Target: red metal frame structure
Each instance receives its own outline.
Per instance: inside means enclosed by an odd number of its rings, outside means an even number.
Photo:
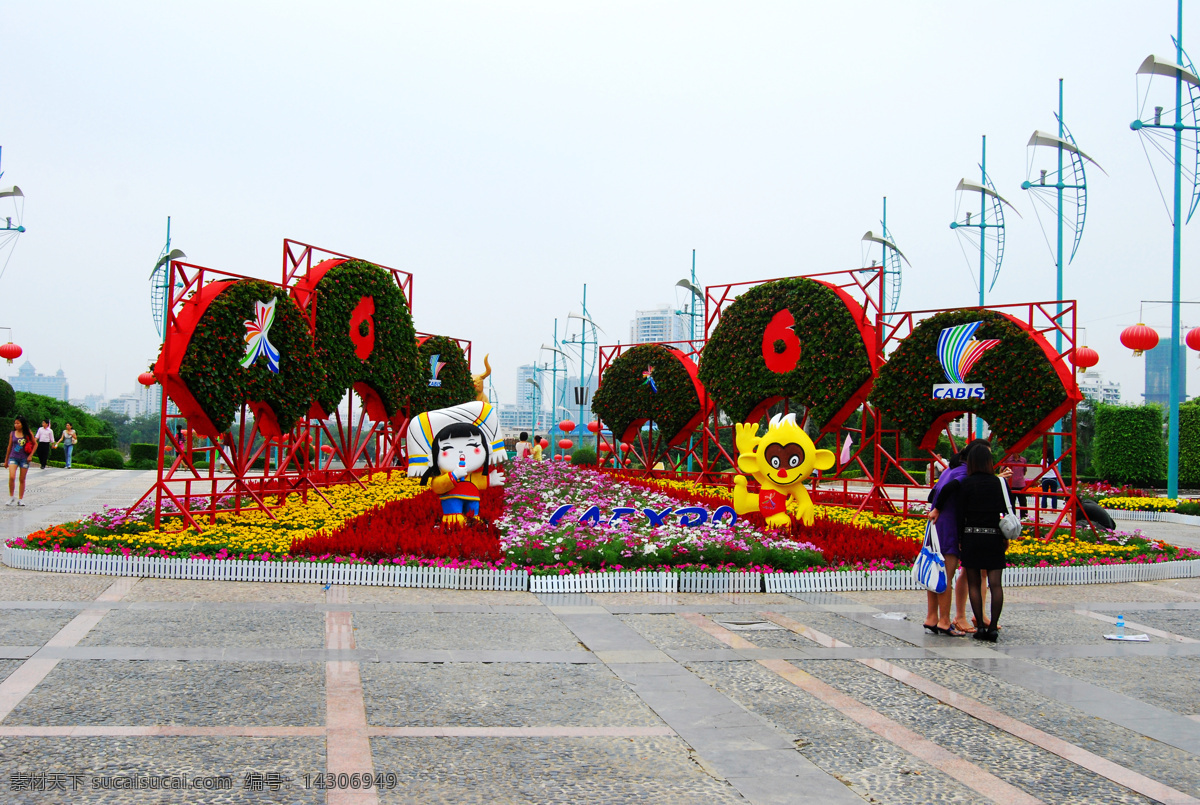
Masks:
[[[902,456],[900,432],[883,429],[880,414],[863,400],[855,410],[843,411],[819,435],[834,434],[838,446],[849,436],[854,444],[848,461],[831,476],[811,481],[814,501],[854,506],[860,511],[907,513],[911,505],[926,502],[931,485],[912,477],[911,469],[934,466],[936,442],[913,456]],[[1051,509],[1041,507],[1042,495],[1034,495],[1032,506],[1022,507],[1041,527],[1055,528],[1066,523],[1074,533],[1078,503],[1075,492],[1077,442],[1076,407],[1080,399],[1070,359],[1077,342],[1075,301],[1055,302],[991,306],[983,308],[1008,315],[1042,338],[1044,348],[1067,389],[1068,401],[1007,455],[1016,455],[1040,441],[1044,455],[1055,437],[1061,438],[1062,449],[1056,459],[1039,464],[1028,480],[1032,489],[1045,479],[1056,479],[1062,492],[1043,495],[1056,501]],[[730,486],[737,457],[722,445],[721,435],[733,429],[733,423],[723,425],[715,407],[690,441],[666,450],[660,439],[639,430],[639,440],[632,450],[644,466],[636,474],[698,481]],[[944,310],[910,311],[883,315],[882,269],[870,268],[804,275],[834,286],[858,302],[875,331],[875,350],[882,364],[889,347],[895,347],[920,321]],[[739,294],[768,280],[708,286],[705,295],[705,336],[703,340],[666,343],[697,363],[725,308]],[[600,347],[601,384],[605,370],[618,357],[636,344]],[[938,424],[955,450],[960,448],[949,428],[953,415]],[[609,444],[609,453],[620,460],[615,437],[610,443],[601,431],[599,442]],[[1063,336],[1064,350],[1058,353],[1050,346],[1056,333]],[[838,477],[845,469],[857,469],[862,475],[851,480]],[[845,424],[856,409],[862,414],[856,427]],[[900,473],[903,481],[888,483],[888,473]],[[781,401],[786,412],[787,400],[767,400],[758,410]],[[968,434],[974,430],[974,415],[967,415]],[[690,459],[697,468],[691,471],[682,469]],[[664,462],[664,470],[652,469],[659,459]]]
[[[154,497],[156,527],[165,519],[179,518],[181,527],[202,530],[201,521],[215,522],[217,513],[228,511],[239,514],[260,510],[273,520],[272,510],[283,505],[289,493],[300,492],[306,501],[310,491],[325,499],[320,489],[341,483],[360,483],[360,476],[390,471],[405,463],[403,435],[409,418],[406,410],[385,421],[369,420],[365,405],[355,414],[354,392],[327,420],[310,413],[289,433],[274,439],[263,438],[247,404],[241,406],[236,433],[230,430],[215,441],[202,437],[187,426],[186,418],[177,411],[164,387],[160,409],[158,474],[154,485],[131,509]],[[178,315],[185,301],[215,279],[269,281],[175,261],[170,264],[166,332],[179,331]],[[290,240],[284,240],[283,283],[268,283],[289,291],[313,267],[328,259],[356,259],[349,256]],[[382,267],[391,273],[411,308],[413,277],[408,272]],[[307,307],[306,320],[315,337],[316,299]],[[463,349],[470,366],[472,342],[454,338]],[[168,338],[163,347],[164,353],[175,347]],[[229,469],[218,472],[220,463]],[[205,461],[208,467],[195,467]]]

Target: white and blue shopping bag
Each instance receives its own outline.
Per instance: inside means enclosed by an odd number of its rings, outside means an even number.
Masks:
[[[935,523],[928,521],[923,545],[920,553],[916,559],[912,571],[913,577],[918,585],[936,594],[944,593],[947,588],[947,575],[944,557],[941,552]]]

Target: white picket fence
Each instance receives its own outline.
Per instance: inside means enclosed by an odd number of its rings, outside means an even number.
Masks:
[[[13,568],[42,571],[153,578],[304,583],[554,593],[657,592],[708,593],[759,593],[797,593],[920,590],[908,570],[798,573],[612,572],[532,577],[526,570],[498,570],[304,562],[269,562],[96,555],[43,551],[4,547],[3,563]],[[1069,585],[1128,582],[1200,577],[1200,559],[1146,564],[1057,567],[1011,567],[1004,572],[1004,583],[1009,586]]]
[[[526,570],[500,570],[304,562],[268,562],[233,560],[199,560],[193,559],[79,554],[11,548],[6,546],[3,552],[3,562],[11,567],[30,570],[153,578],[237,581],[278,582],[479,590],[524,591],[530,587]]]
[[[679,592],[679,574],[668,572],[630,571],[560,575],[530,575],[529,591],[533,593],[606,593],[629,592]]]
[[[1200,516],[1190,515],[1183,515],[1172,512],[1141,511],[1104,509],[1114,520],[1153,522],[1165,522],[1185,525],[1200,526]]]
[[[1012,587],[1024,586],[1073,585],[1130,582],[1200,577],[1200,560],[1183,560],[1159,563],[1088,566],[1040,567],[1010,567],[1004,571],[1003,584]],[[915,582],[909,570],[882,571],[783,573],[764,573],[766,593],[800,593],[917,590],[923,589]]]

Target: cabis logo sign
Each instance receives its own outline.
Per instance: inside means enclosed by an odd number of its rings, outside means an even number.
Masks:
[[[944,329],[940,332],[938,343],[938,357],[949,383],[933,385],[933,399],[985,400],[985,389],[982,384],[965,382],[966,377],[985,352],[999,344],[999,340],[976,340],[973,335],[983,322],[973,322]]]
[[[430,358],[430,364],[431,378],[429,382],[429,387],[440,387],[442,383],[438,376],[446,364],[440,361],[440,354],[433,354]]]

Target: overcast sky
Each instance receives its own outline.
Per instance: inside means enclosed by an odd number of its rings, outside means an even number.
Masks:
[[[1027,141],[1034,128],[1053,130],[1058,78],[1066,79],[1066,119],[1078,143],[1109,172],[1089,171],[1089,216],[1080,252],[1066,274],[1066,297],[1080,299],[1082,325],[1107,377],[1121,382],[1125,400],[1140,400],[1144,366],[1117,342],[1121,328],[1137,321],[1139,300],[1170,298],[1171,229],[1138,136],[1128,129],[1138,110],[1135,70],[1149,53],[1173,57],[1174,2],[917,2],[639,3],[4,3],[0,9],[4,86],[0,99],[4,184],[18,183],[26,194],[24,234],[0,282],[0,319],[41,373],[65,369],[73,394],[128,391],[157,350],[147,280],[172,215],[174,241],[194,263],[278,280],[283,238],[290,237],[413,272],[417,329],[473,339],[477,358],[490,351],[501,401],[514,400],[516,365],[530,361],[588,287],[588,308],[613,341],[626,339],[633,310],[686,301],[673,285],[688,272],[694,247],[702,286],[861,266],[861,234],[878,226],[882,196],[888,196],[889,226],[912,263],[903,278],[902,310],[965,306],[977,299],[970,268],[951,229],[957,180],[977,177],[981,134],[988,134],[988,172],[1024,217],[1010,216],[1005,264],[989,303],[1051,299],[1054,263],[1025,192]],[[1183,298],[1200,300],[1198,223],[1185,230]],[[1194,8],[1183,41],[1200,47],[1200,7]],[[1189,353],[1189,392],[1200,391],[1200,355]],[[1160,306],[1144,316],[1166,336],[1170,312]],[[1199,305],[1184,307],[1184,325],[1200,325]]]

